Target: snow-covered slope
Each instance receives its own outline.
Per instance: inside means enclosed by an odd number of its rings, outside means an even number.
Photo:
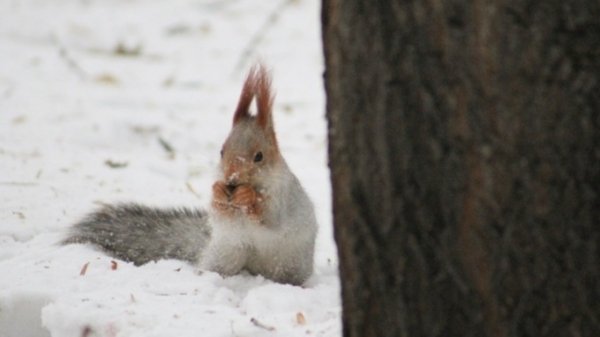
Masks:
[[[336,254],[331,232],[330,191],[327,166],[318,0],[255,1],[247,0],[0,0],[0,221],[0,337],[51,336],[340,336],[340,304]],[[247,69],[259,59],[272,68],[277,95],[274,116],[283,154],[315,202],[320,226],[316,255],[316,272],[304,287],[281,285],[256,276],[242,275],[227,278],[208,272],[199,275],[192,266],[176,260],[161,261],[138,267],[112,258],[91,247],[82,245],[57,246],[66,228],[100,203],[134,201],[150,205],[202,207],[207,204],[221,143],[228,133],[233,110]]]

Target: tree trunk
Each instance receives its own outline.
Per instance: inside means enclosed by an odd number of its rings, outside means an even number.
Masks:
[[[599,336],[600,324],[600,1],[521,1],[505,0],[391,1],[323,0],[323,31],[326,65],[326,85],[335,236],[338,245],[342,286],[344,336]]]

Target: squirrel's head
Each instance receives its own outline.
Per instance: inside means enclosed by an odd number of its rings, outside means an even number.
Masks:
[[[271,80],[267,70],[262,65],[251,69],[245,81],[233,119],[233,127],[221,150],[221,168],[225,183],[232,187],[247,183],[255,185],[259,182],[261,173],[268,170],[281,161],[281,156],[279,152],[273,124],[272,115],[273,96],[270,88]],[[251,114],[249,108],[254,98],[256,98],[257,114]]]

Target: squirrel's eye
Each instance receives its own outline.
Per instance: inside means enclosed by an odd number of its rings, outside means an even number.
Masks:
[[[263,157],[262,151],[261,153],[260,151],[256,153],[254,158],[254,162],[258,162],[262,161]]]

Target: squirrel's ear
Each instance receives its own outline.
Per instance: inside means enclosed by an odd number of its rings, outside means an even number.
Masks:
[[[236,110],[234,114],[233,121],[234,126],[241,120],[250,116],[249,112],[249,108],[253,98],[255,94],[257,83],[257,72],[254,66],[249,72],[245,81],[243,87]]]
[[[264,129],[273,128],[272,117],[272,108],[274,97],[271,91],[271,79],[268,72],[264,66],[260,65],[257,72],[256,85],[257,107],[257,123]]]

